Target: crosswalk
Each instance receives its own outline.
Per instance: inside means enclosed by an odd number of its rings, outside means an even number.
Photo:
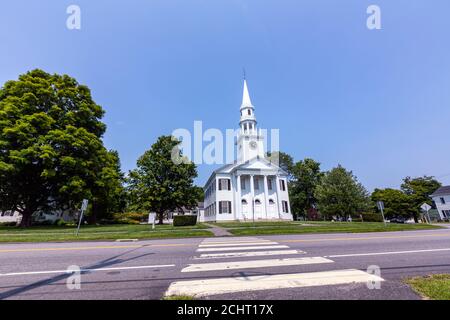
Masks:
[[[306,251],[292,249],[275,241],[251,237],[208,239],[203,240],[196,251],[196,256],[192,259],[197,262],[182,268],[181,273],[196,275],[194,280],[183,280],[171,283],[166,292],[165,296],[176,296],[185,295],[199,297],[238,292],[296,288],[358,283],[380,282],[384,280],[379,276],[355,269],[348,269],[313,272],[291,273],[274,272],[274,268],[307,266],[312,265],[331,265],[335,262],[328,257],[305,257]],[[235,272],[229,276],[213,277],[207,272],[225,272],[229,270]],[[245,274],[245,271],[250,269],[263,271],[256,275]],[[199,280],[196,273],[201,273]],[[264,271],[270,268],[270,273]]]

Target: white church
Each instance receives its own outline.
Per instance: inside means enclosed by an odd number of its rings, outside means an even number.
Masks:
[[[254,111],[254,107],[251,102],[246,80],[244,79],[243,97],[240,109],[240,127],[237,139],[237,159],[235,163],[226,165],[214,171],[208,180],[204,188],[205,196],[203,208],[200,212],[200,221],[232,221],[293,220],[290,208],[287,179],[287,173],[282,169],[268,160],[265,155],[264,140],[261,130],[257,130],[257,123]]]

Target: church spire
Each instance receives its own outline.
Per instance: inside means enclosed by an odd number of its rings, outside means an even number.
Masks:
[[[244,82],[243,95],[242,104],[242,108],[245,107],[252,107],[252,105],[248,89],[247,82],[244,76]]]

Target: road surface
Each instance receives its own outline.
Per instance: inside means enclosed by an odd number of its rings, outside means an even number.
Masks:
[[[30,243],[0,244],[0,299],[160,299],[165,295],[194,295],[203,299],[421,299],[402,281],[407,277],[437,273],[450,273],[450,229],[421,231],[353,234],[325,234],[173,239],[132,242]],[[68,268],[73,271],[80,270],[80,274],[67,272]]]

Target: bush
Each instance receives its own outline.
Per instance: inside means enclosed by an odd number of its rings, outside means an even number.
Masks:
[[[55,225],[59,227],[63,227],[67,226],[68,223],[62,219],[59,219],[55,221]]]
[[[383,222],[383,221],[381,213],[362,213],[363,222]],[[356,217],[359,218],[359,216]]]
[[[197,221],[197,216],[195,215],[176,215],[178,216],[174,216],[173,222],[173,226],[192,226],[196,225]]]
[[[114,223],[123,224],[141,224],[139,223],[144,222],[148,221],[148,213],[136,212],[128,212],[126,213],[117,213],[113,215]]]
[[[17,223],[15,222],[2,222],[1,224],[0,222],[0,227],[13,227],[17,225]]]

